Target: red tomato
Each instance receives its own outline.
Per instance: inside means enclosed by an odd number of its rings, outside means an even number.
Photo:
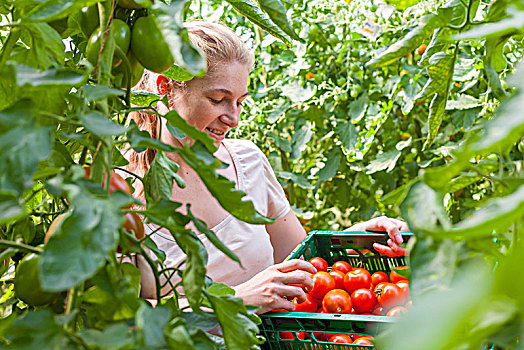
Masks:
[[[373,339],[373,337],[369,335],[357,334],[351,334],[351,335],[354,340],[361,339],[361,338],[364,339]]]
[[[389,278],[387,274],[385,272],[381,271],[376,271],[378,272],[373,273],[371,277],[372,279],[372,286],[375,286],[382,282],[389,282]]]
[[[346,290],[350,293],[358,289],[364,288],[369,289],[371,285],[371,276],[369,272],[365,269],[361,268],[357,268],[350,271],[345,275],[344,280],[344,286]]]
[[[387,312],[386,316],[398,317],[407,312],[407,310],[405,307],[401,306],[397,306],[395,307],[394,307]]]
[[[402,280],[396,283],[396,284],[401,290],[405,301],[409,300],[410,297],[409,292],[409,282],[406,280]]]
[[[343,343],[352,344],[353,342],[353,341],[349,335],[343,334],[336,334],[332,336],[331,336],[328,341],[332,343]]]
[[[326,271],[327,273],[328,267],[328,263],[323,258],[319,257],[314,257],[309,260],[309,262],[316,268],[317,272],[322,271]]]
[[[377,302],[375,294],[368,289],[356,289],[351,295],[351,299],[355,312],[360,314],[365,313],[371,312],[375,307]]]
[[[352,270],[352,268],[348,262],[344,261],[336,261],[332,266],[332,271],[340,271],[345,274]]]
[[[294,312],[307,312],[314,313],[318,309],[318,305],[317,304],[312,297],[308,294],[307,293],[307,297],[305,301],[301,303],[298,303],[297,298],[294,298],[292,302],[295,306]]]
[[[360,345],[375,345],[369,340],[368,339],[370,338],[360,338],[356,340],[355,340],[353,344]]]
[[[373,314],[376,315],[381,316],[385,316],[386,314],[386,310],[385,308],[381,306],[378,306],[373,310]]]
[[[394,270],[393,269],[390,273],[390,282],[392,283],[396,283],[402,280],[407,280],[407,278],[399,274]],[[400,266],[395,268],[397,270],[406,270],[409,268],[406,266]]]
[[[339,289],[344,289],[344,279],[345,273],[344,273],[339,270],[332,271],[329,272],[329,273],[335,280],[336,287],[334,288]]]
[[[334,279],[329,273],[324,271],[320,271],[313,275],[312,277],[314,284],[313,288],[308,291],[312,297],[316,300],[321,301],[326,293],[335,288],[336,284]]]
[[[304,331],[302,331],[298,333],[297,337],[302,340],[311,339],[308,334]]]
[[[351,313],[352,308],[352,304],[350,295],[344,290],[340,289],[333,289],[326,294],[323,299],[322,305],[324,312],[328,313],[332,313],[347,314]]]
[[[375,292],[377,299],[378,303],[385,308],[388,309],[395,306],[400,305],[404,303],[404,297],[400,288],[396,284],[390,283],[384,283],[375,288]]]
[[[302,331],[297,334],[294,334],[292,333],[294,332],[280,332],[279,335],[281,339],[289,339],[293,340],[293,339],[299,338],[297,339],[305,340],[307,335],[305,332]],[[295,337],[295,335],[296,335],[296,338]]]
[[[132,233],[134,232],[135,237],[140,240],[144,238],[145,236],[144,226],[142,221],[137,213],[132,212],[128,212],[124,214],[125,218],[124,222],[122,226],[126,232]],[[117,247],[117,252],[120,253],[122,252],[122,248],[119,244]],[[132,243],[128,241],[128,245],[132,246]]]
[[[109,195],[118,190],[119,190],[130,195],[132,194],[132,190],[130,185],[118,174],[113,170],[110,172]],[[89,179],[90,175],[90,167],[84,167],[84,178]],[[103,181],[103,186],[105,189],[106,178],[106,174],[104,174]]]

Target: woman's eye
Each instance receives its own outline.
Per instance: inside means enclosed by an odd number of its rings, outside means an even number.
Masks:
[[[218,104],[222,102],[224,100],[222,99],[218,100],[211,98],[210,97],[210,101],[215,104]]]

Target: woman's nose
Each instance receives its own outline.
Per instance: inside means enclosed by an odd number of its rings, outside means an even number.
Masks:
[[[227,127],[234,128],[238,126],[241,110],[240,106],[235,108],[232,108],[226,113],[223,114],[218,118],[225,124],[229,126]]]

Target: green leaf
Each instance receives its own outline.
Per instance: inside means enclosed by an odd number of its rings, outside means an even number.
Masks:
[[[381,198],[379,198],[379,200],[382,204],[387,205],[400,205],[407,195],[408,192],[412,185],[415,183],[416,179],[415,179],[403,185],[388,193]]]
[[[31,47],[27,49],[20,49],[17,51],[13,52],[15,61],[31,67],[43,70],[49,68],[50,66],[63,64],[65,57],[65,47],[61,37],[55,30],[46,23],[25,23],[22,38],[24,42],[31,43]]]
[[[86,113],[79,113],[79,118],[82,123],[87,130],[98,136],[114,136],[121,135],[127,131],[127,127],[117,124],[109,119],[103,114],[97,111],[93,111]]]
[[[9,349],[32,350],[38,350],[42,349],[42,344],[45,344],[46,349],[55,350],[63,349],[64,341],[66,336],[66,332],[61,325],[57,322],[55,317],[51,311],[47,310],[38,310],[27,313],[16,319],[6,331],[6,337],[9,341]]]
[[[319,170],[318,175],[318,181],[323,182],[327,181],[336,175],[339,166],[341,161],[342,156],[340,152],[339,148],[334,148],[327,154],[327,160],[325,163],[324,167]]]
[[[192,80],[195,76],[195,75],[188,72],[181,67],[176,64],[173,64],[168,70],[162,73],[164,75],[167,77],[176,81],[187,81]]]
[[[76,286],[94,275],[100,267],[104,265],[109,253],[115,250],[118,238],[118,231],[124,219],[119,209],[129,201],[128,196],[121,192],[115,192],[110,198],[105,198],[73,185],[66,185],[70,201],[73,208],[71,215],[64,219],[48,242],[39,262],[42,288],[51,291],[62,291]]]
[[[122,90],[112,88],[102,85],[84,85],[81,89],[84,94],[86,102],[90,102],[106,98],[112,96],[125,96],[125,92]]]
[[[431,102],[429,107],[428,126],[428,134],[426,140],[424,144],[423,149],[427,149],[431,145],[435,139],[438,133],[439,128],[442,121],[442,118],[446,108],[447,96],[447,90],[446,94],[440,93],[436,93],[433,98]]]
[[[261,9],[268,14],[269,18],[288,35],[293,39],[297,40],[301,40],[295,32],[291,24],[288,19],[286,14],[287,10],[281,0],[258,0]]]
[[[195,217],[191,212],[189,205],[187,209],[187,214],[191,219],[198,231],[205,235],[208,240],[219,250],[222,252],[232,260],[238,262],[241,267],[242,267],[241,261],[239,259],[236,254],[231,251],[227,246],[223,244],[213,231],[208,228],[205,222]]]
[[[4,191],[8,190],[20,193],[24,190],[33,187],[33,176],[38,169],[38,162],[44,160],[50,156],[52,147],[52,142],[51,131],[49,127],[41,127],[34,125],[24,125],[13,129],[0,136],[0,189]]]
[[[17,197],[11,193],[0,193],[0,224],[6,223],[12,220],[15,220],[21,218],[26,215],[28,215],[25,210],[23,206],[19,204]]]
[[[417,27],[410,31],[405,37],[391,45],[387,49],[371,60],[366,63],[366,66],[370,68],[379,68],[395,62],[417,48],[426,38],[432,34],[435,29],[445,26],[449,21],[452,10],[450,8],[440,9],[438,14],[429,14],[422,17]]]
[[[218,295],[209,290],[204,291],[206,297],[213,307],[217,319],[221,327],[227,347],[228,349],[237,350],[241,350],[250,349],[254,346],[262,343],[262,341],[257,335],[259,331],[257,325],[261,321],[255,314],[250,313],[240,298],[235,297],[231,295]]]
[[[451,225],[447,217],[442,200],[442,196],[423,183],[420,182],[413,185],[410,189],[406,197],[401,206],[402,217],[407,221],[408,225],[412,231],[417,232],[426,233],[430,232],[441,231],[440,226],[449,229]]]
[[[144,91],[139,91],[133,90],[131,94],[131,102],[133,105],[140,106],[149,106],[155,102],[161,99],[161,95],[160,95],[156,93]]]
[[[501,232],[509,227],[524,215],[524,186],[520,186],[516,191],[509,195],[504,197],[496,198],[491,199],[475,211],[471,216],[455,225],[449,232],[440,232],[441,236],[460,240],[473,237],[490,236],[494,230]]]
[[[152,163],[144,177],[144,190],[146,198],[146,202],[153,203],[163,199],[170,200],[172,196],[173,179],[175,178],[180,188],[185,188],[185,183],[176,172],[179,170],[179,165],[168,158],[164,152],[157,152],[157,153]]]
[[[380,154],[366,166],[366,174],[372,174],[379,171],[386,170],[387,173],[393,170],[398,159],[400,158],[401,152],[396,149],[392,150],[393,151],[384,152]]]
[[[145,348],[153,349],[154,348],[164,348],[166,345],[164,338],[165,329],[170,318],[170,312],[168,308],[159,305],[154,308],[148,307],[146,302],[143,302],[136,314],[136,325],[139,331],[141,331]]]
[[[282,95],[286,96],[293,102],[304,102],[310,100],[314,96],[316,92],[316,88],[307,84],[304,88],[297,81],[293,81],[281,87]]]
[[[479,106],[481,106],[482,103],[483,102],[472,96],[464,94],[458,94],[455,100],[448,100],[446,106],[446,110],[459,110],[470,109]]]
[[[283,171],[278,171],[277,174],[278,178],[286,179],[291,181],[298,186],[305,189],[312,189],[315,187],[301,174]]]
[[[216,173],[216,169],[220,168],[221,163],[197,140],[191,148],[186,145],[176,150],[181,156],[185,162],[195,170],[210,192],[217,200],[224,209],[240,220],[254,224],[268,224],[274,222],[274,220],[266,217],[257,212],[252,202],[242,199],[246,194],[242,191],[235,189],[235,183]]]
[[[257,25],[261,28],[269,33],[274,36],[280,39],[289,46],[291,43],[291,39],[285,34],[283,30],[273,24],[269,18],[255,3],[250,0],[226,0],[231,5],[241,14]]]
[[[524,11],[512,8],[508,17],[496,22],[486,23],[472,27],[470,30],[457,34],[452,37],[455,40],[459,40],[483,38],[495,36],[501,36],[515,33],[521,30],[524,19]]]
[[[167,5],[157,2],[152,5],[150,11],[150,15],[154,16],[155,21],[163,36],[165,41],[170,48],[176,63],[185,69],[190,73],[199,76],[204,75],[207,69],[207,63],[204,54],[190,42],[187,31],[184,27],[182,21],[186,0],[176,0]]]
[[[200,141],[206,148],[210,152],[214,153],[217,149],[212,138],[208,136],[206,132],[201,131],[190,125],[173,109],[163,116],[167,120],[169,124],[175,127],[181,131],[194,141]]]
[[[50,68],[44,71],[42,71],[23,65],[17,65],[17,82],[18,86],[51,86],[55,85],[76,86],[82,85],[87,80],[88,76],[87,71],[81,74],[66,68]]]
[[[45,21],[47,22],[63,18],[80,10],[81,8],[90,6],[98,1],[96,0],[49,0],[39,4],[23,18],[27,20],[40,21]]]
[[[391,5],[393,5],[397,10],[401,11],[412,6],[413,6],[419,2],[421,0],[388,0],[384,2]]]
[[[369,103],[369,99],[367,93],[364,92],[363,94],[359,96],[356,100],[350,103],[349,106],[350,106],[348,114],[351,119],[351,121],[355,123],[360,121],[364,116],[368,107]]]
[[[489,83],[492,89],[494,96],[500,100],[506,99],[509,95],[502,86],[500,79],[499,72],[503,71],[506,68],[507,64],[503,50],[505,44],[511,36],[509,33],[508,35],[500,37],[487,38],[484,45],[486,52],[482,58],[484,66],[484,70]]]
[[[344,121],[338,121],[336,126],[335,131],[338,135],[343,147],[349,151],[355,151],[355,145],[358,140],[358,132],[356,128],[353,123]]]
[[[295,131],[293,134],[291,142],[292,150],[291,154],[290,159],[295,160],[299,158],[304,150],[307,148],[307,144],[311,139],[313,135],[313,125],[309,122],[305,121],[304,119],[300,119],[295,126]]]
[[[170,152],[174,152],[178,149],[151,137],[151,136],[147,131],[143,130],[139,130],[134,121],[131,121],[130,126],[127,132],[127,136],[129,143],[130,147],[134,148],[135,152],[140,152],[144,151],[149,148],[155,149],[161,151]]]
[[[101,331],[94,329],[82,329],[79,333],[79,335],[87,345],[94,348],[97,347],[103,349],[121,349],[133,345],[134,340],[130,332],[128,324],[115,324],[109,326]]]

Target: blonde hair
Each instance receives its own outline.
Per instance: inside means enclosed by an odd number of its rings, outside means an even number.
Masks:
[[[238,62],[251,70],[254,62],[254,58],[241,39],[228,27],[222,24],[212,23],[201,21],[194,21],[183,24],[187,30],[190,42],[203,52],[207,61],[207,76],[213,73],[217,66],[230,62]],[[157,151],[150,148],[138,154],[132,149],[127,149],[124,154],[129,162],[126,168],[140,176],[144,176],[155,157]],[[148,131],[152,138],[158,139],[160,124],[160,118],[156,114],[144,112],[131,112],[129,116],[134,120],[140,130]],[[156,81],[159,74],[146,70],[141,79],[132,89],[142,91],[157,92]],[[184,90],[191,81],[175,81],[169,78],[169,100],[172,101],[177,93],[184,93]],[[135,188],[135,196],[144,200],[142,184],[137,182]]]

